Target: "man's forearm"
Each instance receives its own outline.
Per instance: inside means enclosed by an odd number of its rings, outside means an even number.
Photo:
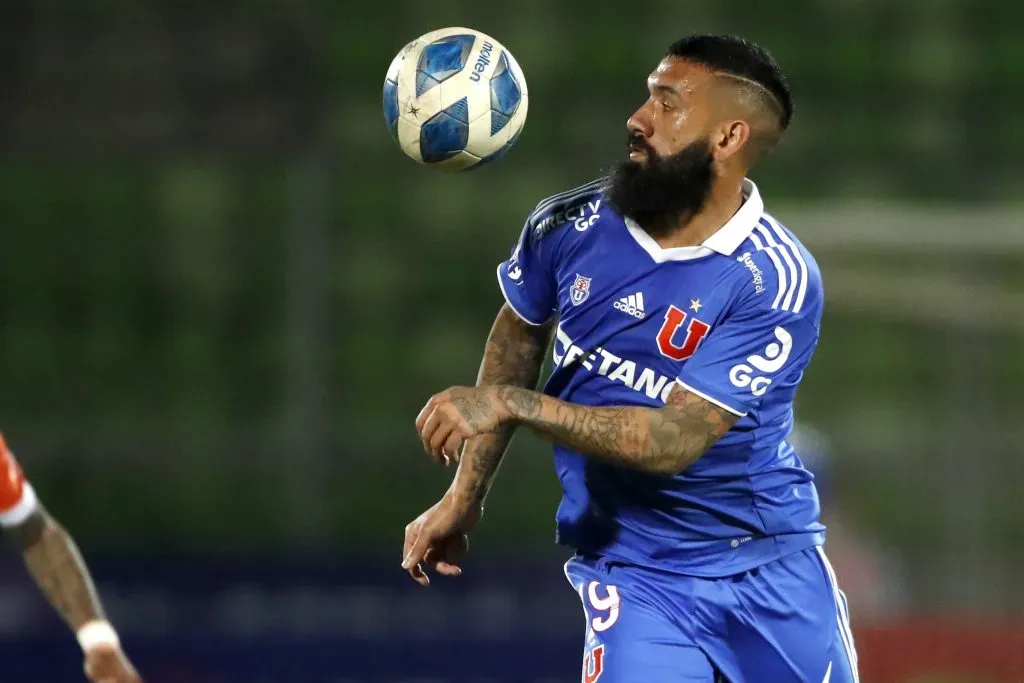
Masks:
[[[502,387],[499,394],[514,423],[526,425],[541,435],[570,448],[620,465],[653,473],[672,475],[684,470],[708,450],[712,444],[733,425],[735,417],[689,392],[676,388],[663,409],[631,406],[593,407],[565,402],[537,392],[515,387]]]
[[[454,495],[470,504],[482,505],[489,491],[515,430],[515,425],[504,425],[496,431],[478,436],[466,442],[450,491]]]
[[[532,389],[537,385],[545,353],[550,339],[550,327],[532,327],[523,322],[506,304],[501,309],[493,325],[486,344],[477,380],[477,386],[507,385]],[[515,430],[516,424],[506,424],[492,432],[479,435],[466,441],[451,489],[454,494],[480,505],[484,500]]]
[[[8,535],[20,546],[25,563],[36,584],[47,599],[68,625],[76,631],[88,622],[105,619],[102,607],[88,570],[74,542],[65,529],[43,510],[38,510],[22,524],[7,530]]]

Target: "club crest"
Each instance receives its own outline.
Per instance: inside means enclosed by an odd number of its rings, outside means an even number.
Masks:
[[[589,297],[591,278],[576,274],[576,278],[569,291],[570,299],[574,306],[580,305]]]

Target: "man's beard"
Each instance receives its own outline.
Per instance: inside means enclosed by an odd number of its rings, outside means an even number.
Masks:
[[[659,156],[639,134],[630,134],[629,147],[643,149],[647,158],[641,162],[629,160],[617,163],[610,171],[604,198],[617,213],[634,221],[653,237],[660,237],[669,234],[684,220],[700,212],[707,203],[715,178],[710,140],[706,138],[695,141],[675,154],[668,156]]]

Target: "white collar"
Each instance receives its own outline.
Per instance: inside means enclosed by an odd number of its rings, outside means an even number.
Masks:
[[[625,218],[626,227],[638,244],[658,263],[691,260],[717,253],[729,256],[748,238],[759,222],[764,210],[764,205],[756,186],[750,179],[744,179],[742,189],[745,199],[738,211],[720,228],[699,246],[693,246],[662,248],[650,235],[631,219]]]

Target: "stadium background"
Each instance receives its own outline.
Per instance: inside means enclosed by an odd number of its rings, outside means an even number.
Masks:
[[[624,121],[645,96],[644,78],[672,39],[698,30],[740,33],[769,46],[790,76],[798,111],[787,140],[753,173],[771,210],[801,236],[821,262],[828,297],[822,341],[799,396],[798,413],[833,532],[829,550],[850,600],[865,682],[1024,682],[1024,510],[1021,505],[1024,360],[1024,206],[1019,201],[1024,7],[1004,0],[589,2],[285,2],[173,2],[5,0],[0,6],[0,421],[45,502],[81,542],[128,647],[150,683],[566,681],[578,678],[582,635],[578,601],[560,574],[565,552],[551,544],[557,485],[544,443],[518,436],[502,470],[463,579],[420,592],[399,570],[403,526],[440,495],[450,475],[428,464],[411,423],[426,397],[451,384],[473,382],[482,344],[500,300],[492,269],[512,248],[524,216],[539,198],[590,179],[624,151]],[[513,51],[527,75],[532,101],[524,135],[505,160],[472,174],[450,177],[417,166],[400,155],[384,127],[379,96],[392,55],[415,35],[450,24],[488,31]],[[79,681],[75,644],[35,594],[12,552],[0,567],[0,656],[12,681]]]

